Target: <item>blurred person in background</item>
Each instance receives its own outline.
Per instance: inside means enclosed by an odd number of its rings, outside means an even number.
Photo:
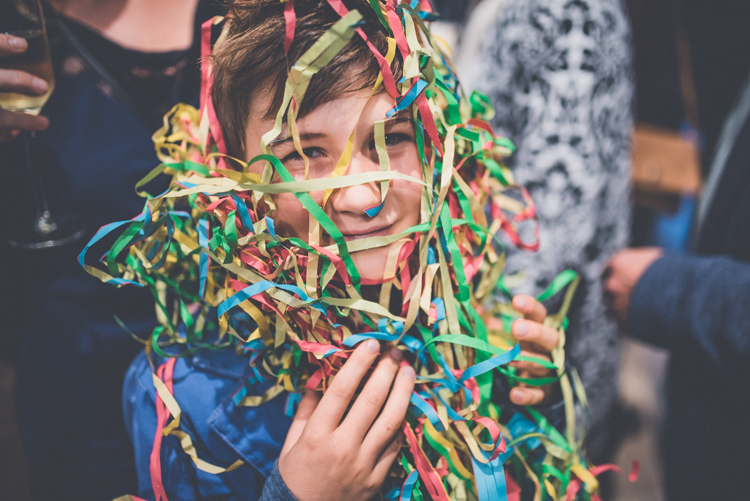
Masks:
[[[750,301],[750,167],[750,77],[747,81],[721,131],[695,217],[692,253],[680,254],[652,247],[626,249],[613,255],[605,274],[605,288],[614,310],[631,336],[670,351],[667,387],[667,408],[662,440],[666,492],[669,500],[680,501],[715,499],[725,501],[747,499],[742,478],[750,469],[750,426],[750,317],[747,312]]]
[[[518,252],[508,246],[507,274],[524,269],[523,283],[513,291],[532,295],[545,289],[556,275],[569,267],[580,274],[581,282],[570,310],[566,354],[580,374],[587,394],[590,413],[580,412],[578,417],[588,426],[587,452],[595,464],[609,460],[618,439],[613,421],[616,416],[617,375],[620,347],[615,320],[606,314],[599,277],[609,255],[627,245],[629,233],[630,136],[632,125],[633,78],[629,23],[620,0],[485,0],[476,6],[462,34],[461,47],[454,55],[466,93],[476,89],[488,95],[497,112],[492,124],[496,132],[511,139],[517,148],[509,160],[516,182],[527,187],[536,205],[541,227],[541,245],[538,253]]]
[[[88,228],[85,238],[63,247],[30,252],[11,248],[3,238],[0,247],[0,282],[5,287],[1,307],[0,354],[15,362],[18,418],[35,499],[108,500],[137,489],[133,454],[122,419],[121,390],[125,370],[141,347],[117,321],[115,316],[140,338],[147,338],[156,323],[152,298],[147,291],[132,288],[119,291],[85,274],[75,259],[88,238],[103,224],[132,217],[141,210],[145,200],[121,187],[132,186],[155,166],[152,133],[161,126],[163,114],[179,101],[197,103],[199,89],[200,23],[221,12],[214,2],[199,0],[51,0],[45,5],[49,40],[55,76],[55,89],[40,118],[0,110],[0,159],[4,190],[2,202],[4,236],[34,211],[22,142],[14,139],[20,130],[47,130],[37,133],[38,156],[53,208],[78,215]],[[13,89],[31,94],[40,92],[24,74],[20,86]],[[14,53],[7,37],[0,41],[0,57]],[[12,75],[0,69],[0,88],[7,91]]]

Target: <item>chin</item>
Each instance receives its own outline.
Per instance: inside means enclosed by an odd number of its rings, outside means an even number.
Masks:
[[[352,254],[352,260],[363,279],[370,280],[382,280],[388,256],[389,247],[382,247],[380,248],[372,249],[360,251]]]

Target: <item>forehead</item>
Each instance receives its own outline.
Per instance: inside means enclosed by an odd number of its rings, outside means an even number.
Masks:
[[[411,109],[401,110],[389,119],[386,114],[396,103],[381,87],[373,94],[370,88],[346,92],[317,103],[312,107],[304,105],[296,119],[298,124],[319,122],[322,127],[326,122],[333,126],[340,122],[358,116],[373,122],[380,120],[395,121],[400,122],[411,116]],[[251,102],[248,118],[247,131],[250,136],[251,129],[259,127],[263,129],[265,124],[274,124],[279,110],[273,106],[274,97],[270,91],[264,91],[257,94]],[[287,127],[287,109],[282,116],[283,132]]]

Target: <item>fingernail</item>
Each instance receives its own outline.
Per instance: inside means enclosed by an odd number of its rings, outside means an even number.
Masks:
[[[403,359],[403,355],[401,351],[397,348],[392,348],[390,352],[390,356],[394,361],[399,362]]]
[[[516,321],[515,325],[514,323],[513,334],[519,337],[524,337],[528,334],[530,330],[528,325],[523,321]]]
[[[524,308],[526,307],[528,302],[526,298],[518,295],[515,301],[518,308]]]
[[[32,82],[33,87],[37,90],[37,91],[42,92],[46,91],[48,89],[48,85],[46,81],[42,79],[35,77]]]
[[[523,402],[525,399],[525,392],[522,390],[517,388],[513,390],[515,400]]]
[[[377,353],[379,350],[379,346],[380,348],[378,341],[374,339],[371,339],[367,341],[366,346],[366,350],[371,353]]]
[[[406,366],[402,371],[403,376],[407,379],[410,380],[415,380],[416,375],[414,369],[410,366]]]
[[[15,37],[9,37],[8,40],[8,44],[13,48],[19,50],[26,48],[27,44],[27,43],[23,38]]]

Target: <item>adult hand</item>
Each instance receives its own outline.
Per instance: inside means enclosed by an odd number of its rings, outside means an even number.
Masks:
[[[301,401],[280,455],[278,466],[282,478],[294,496],[301,501],[367,500],[374,496],[382,485],[392,464],[400,450],[403,435],[400,431],[415,383],[415,372],[411,366],[399,366],[402,357],[401,352],[394,348],[389,355],[382,356],[345,418],[341,420],[353,398],[361,380],[378,357],[379,343],[371,339],[358,346],[336,376],[324,395],[308,390]]]
[[[648,268],[663,255],[663,249],[656,247],[644,247],[642,248],[630,248],[619,251],[612,256],[603,274],[605,296],[620,321],[624,323],[627,321],[627,314],[633,289]]]
[[[551,351],[559,344],[559,333],[554,329],[543,324],[547,314],[546,308],[533,297],[524,295],[516,295],[512,302],[514,308],[524,315],[523,319],[516,319],[511,326],[511,332],[521,345],[521,355],[540,358],[551,362]],[[544,385],[540,387],[520,384],[510,390],[510,401],[518,405],[543,405],[551,402],[557,384]],[[554,370],[547,369],[536,363],[524,361],[515,361],[510,364],[516,368],[520,377],[529,378],[545,378],[557,376]]]
[[[40,131],[46,129],[50,121],[44,116],[36,116],[21,112],[13,112],[0,108],[0,142],[11,140],[17,136],[20,131]],[[31,74],[23,71],[10,69],[0,69],[0,87],[0,92],[11,92],[32,95],[41,95],[49,89],[46,81]],[[6,34],[0,34],[0,58],[18,55],[27,51],[28,45],[25,39]],[[2,67],[2,60],[0,59],[0,68]]]

